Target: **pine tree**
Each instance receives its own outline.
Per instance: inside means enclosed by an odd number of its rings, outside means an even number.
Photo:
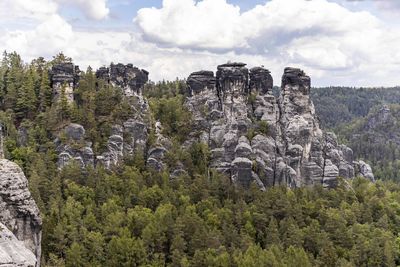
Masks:
[[[34,75],[33,70],[29,70],[25,78],[21,88],[19,89],[17,93],[18,97],[16,103],[15,111],[16,111],[17,118],[21,119],[26,118],[33,118],[34,113],[35,115],[37,100],[35,91],[34,80]]]
[[[53,91],[50,85],[50,82],[48,72],[47,70],[44,70],[42,73],[40,81],[39,97],[40,101],[40,110],[43,111],[44,111],[51,106],[52,102],[53,95]]]
[[[66,94],[66,86],[64,83],[61,87],[60,97],[59,98],[57,104],[58,105],[57,108],[59,116],[62,121],[69,119],[70,115],[70,107]]]

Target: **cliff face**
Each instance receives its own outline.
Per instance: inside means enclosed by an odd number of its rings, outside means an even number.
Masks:
[[[336,137],[333,133],[325,133],[319,127],[313,104],[309,97],[311,84],[310,79],[302,70],[293,68],[286,68],[282,77],[281,93],[278,99],[272,95],[272,78],[268,70],[261,68],[253,68],[249,72],[244,63],[229,63],[219,66],[215,77],[208,71],[196,72],[188,77],[188,89],[191,96],[187,100],[187,105],[194,116],[196,129],[190,141],[202,141],[207,143],[211,149],[212,158],[210,166],[231,176],[232,180],[246,187],[254,182],[262,188],[275,185],[282,184],[292,187],[316,184],[321,184],[327,187],[335,186],[338,176],[349,178],[368,172],[365,176],[373,180],[373,176],[369,167],[363,162],[353,162],[353,153],[351,149],[343,145],[338,145]]]
[[[119,87],[123,89],[126,96],[131,96],[137,94],[141,94],[143,88],[145,84],[148,80],[148,75],[149,73],[145,70],[135,67],[131,64],[124,65],[124,64],[119,63],[117,64],[111,64],[109,68],[107,67],[101,67],[96,73],[96,77],[104,80],[107,82]]]
[[[325,133],[320,129],[313,104],[310,98],[311,79],[302,70],[294,68],[286,68],[282,77],[280,97],[276,98],[272,93],[273,80],[269,71],[262,67],[256,67],[249,70],[244,63],[227,63],[217,67],[216,75],[211,71],[200,71],[192,73],[187,80],[188,95],[185,104],[192,114],[194,121],[192,130],[183,146],[188,147],[191,143],[200,141],[207,144],[211,150],[211,158],[210,167],[228,175],[236,183],[246,187],[254,182],[261,188],[282,184],[291,187],[320,184],[326,187],[334,187],[338,176],[349,178],[359,174],[374,179],[371,169],[365,162],[353,162],[353,152],[350,148],[338,144],[336,136],[332,133]],[[140,153],[144,155],[148,166],[159,171],[164,169],[163,157],[171,142],[161,134],[162,125],[158,122],[154,125],[150,125],[148,104],[142,93],[144,86],[148,79],[148,72],[137,68],[131,65],[113,64],[108,68],[100,68],[96,73],[97,78],[120,88],[136,111],[134,116],[120,125],[114,125],[108,141],[107,149],[102,155],[93,155],[90,143],[83,143],[80,149],[73,149],[67,144],[58,142],[59,162],[60,169],[72,159],[78,160],[82,166],[97,164],[102,164],[108,168],[117,164],[125,157]],[[68,140],[84,140],[84,130],[81,125],[71,125],[65,129]],[[146,145],[151,127],[156,132],[156,141],[150,148]],[[171,170],[172,176],[185,170]]]
[[[99,155],[94,155],[91,142],[85,142],[85,129],[79,124],[71,124],[65,127],[60,134],[65,138],[57,138],[55,142],[59,156],[58,159],[58,167],[62,168],[72,160],[76,161],[83,167],[97,164],[101,164],[108,168],[119,163],[123,158],[132,156],[136,153],[145,153],[149,129],[150,125],[149,120],[149,107],[146,99],[143,97],[142,92],[145,84],[148,80],[148,71],[135,67],[131,64],[124,65],[120,63],[118,64],[111,64],[110,67],[103,67],[96,71],[96,77],[113,86],[120,88],[123,92],[135,114],[125,122],[113,125],[111,135],[108,139],[106,151]],[[55,66],[56,70],[59,67]]]
[[[12,232],[8,230],[6,226],[0,223],[0,266],[11,267],[11,266],[30,267],[35,267],[37,261],[35,255],[25,246],[23,242],[17,239]]]
[[[66,63],[62,63],[54,65],[51,70],[50,73],[51,84],[53,89],[53,97],[56,102],[59,99],[62,93],[63,89],[68,102],[73,102],[73,92],[79,81],[79,76],[80,72],[79,67],[69,62]]]
[[[0,159],[0,265],[5,264],[11,264],[5,266],[36,266],[40,266],[41,244],[42,221],[40,217],[38,208],[28,189],[28,183],[26,178],[20,167],[16,164],[5,159]]]

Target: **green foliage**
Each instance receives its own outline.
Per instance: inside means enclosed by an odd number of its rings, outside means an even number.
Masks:
[[[182,96],[176,96],[171,98],[151,99],[150,106],[154,115],[155,119],[161,122],[165,135],[175,138],[180,142],[184,141],[187,137],[191,130],[191,114],[183,104],[184,100]]]
[[[188,173],[169,179],[169,174],[147,171],[143,157],[129,158],[111,171],[100,167],[82,169],[79,164],[70,164],[61,171],[57,169],[54,136],[70,120],[84,125],[88,141],[92,141],[96,154],[104,147],[113,124],[120,123],[135,114],[129,99],[122,98],[121,92],[98,81],[90,68],[82,74],[79,86],[74,93],[75,103],[69,106],[62,102],[53,103],[47,72],[52,63],[70,61],[63,54],[56,56],[53,62],[46,62],[40,58],[25,66],[16,53],[5,53],[0,68],[0,120],[4,126],[6,157],[18,163],[27,175],[30,189],[41,211],[43,219],[42,266],[342,266],[395,266],[400,264],[400,185],[390,181],[369,182],[361,178],[354,179],[331,190],[320,187],[291,189],[283,187],[268,188],[264,193],[255,188],[247,190],[235,187],[227,177],[209,169],[210,152],[207,144],[195,143],[187,148],[181,146],[190,131],[192,118],[183,104],[185,90],[184,81],[165,82],[147,85],[145,92],[150,99],[153,120],[159,120],[164,128],[164,133],[174,139],[167,157],[168,168],[181,163]],[[399,160],[383,166],[381,174],[398,178]],[[258,133],[268,134],[268,125],[261,120],[254,124],[252,136]],[[386,130],[395,131],[395,124],[388,124]],[[350,113],[358,114],[364,111],[353,108]],[[392,155],[396,159],[396,150],[389,150]],[[153,130],[149,143],[156,137]]]

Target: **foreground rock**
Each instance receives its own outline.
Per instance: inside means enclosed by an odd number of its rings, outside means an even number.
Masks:
[[[16,259],[15,265],[8,266],[19,266],[17,262],[24,260],[28,264],[25,266],[32,266],[33,261],[30,253],[25,252],[27,248],[35,257],[36,266],[40,266],[41,244],[42,222],[40,217],[38,208],[29,191],[26,177],[18,165],[5,159],[0,159],[0,222],[6,227],[2,227],[0,240],[3,253],[11,259]],[[21,241],[17,243],[16,239]],[[12,236],[9,231],[13,232]],[[22,256],[26,256],[24,259]]]
[[[11,231],[7,229],[7,228],[4,224],[0,223],[0,266],[7,267],[17,266],[24,267],[35,267],[37,263],[35,255],[27,248],[23,242],[18,240]]]

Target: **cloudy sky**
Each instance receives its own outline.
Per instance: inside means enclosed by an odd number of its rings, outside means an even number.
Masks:
[[[204,69],[215,70],[217,65],[229,61],[243,61],[250,67],[263,65],[271,70],[276,85],[280,85],[280,77],[285,66],[302,67],[311,77],[314,86],[340,85],[359,86],[400,86],[400,0],[196,0],[0,0],[0,50],[17,51],[27,61],[40,56],[50,59],[61,50],[83,69],[90,65],[95,68],[114,62],[130,63],[150,71],[151,80],[183,78],[193,71]]]

